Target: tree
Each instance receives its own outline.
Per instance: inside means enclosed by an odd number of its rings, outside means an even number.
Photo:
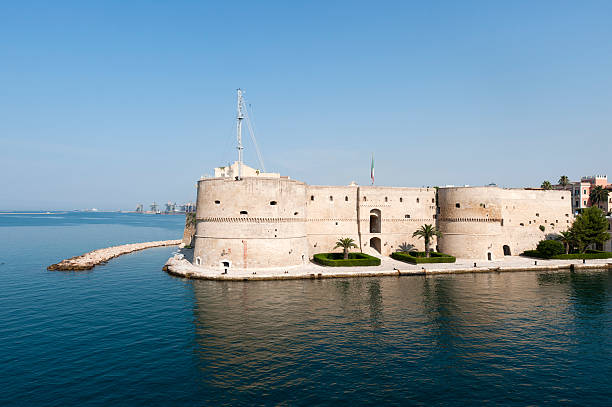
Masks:
[[[552,185],[549,181],[545,181],[541,184],[541,188],[545,190],[550,190],[552,189]]]
[[[439,238],[442,236],[441,232],[436,229],[432,224],[425,224],[418,229],[413,233],[412,237],[423,238],[424,240],[426,257],[430,257],[430,243],[431,239],[435,236]]]
[[[558,182],[559,184],[560,185],[564,187],[568,185],[569,183],[570,182],[568,177],[564,175],[562,176],[561,176]]]
[[[571,231],[578,246],[580,252],[584,252],[589,245],[594,244],[602,244],[610,238],[607,232],[608,226],[608,222],[603,211],[595,206],[584,209],[580,215],[578,215],[572,226]]]
[[[398,252],[408,253],[415,250],[415,246],[406,242],[403,243],[398,246]]]
[[[570,230],[562,232],[560,232],[559,241],[563,244],[565,249],[565,253],[568,254],[571,246],[572,248],[575,242],[575,238],[573,233],[571,229]]]
[[[343,248],[343,257],[344,259],[348,259],[348,255],[350,247],[351,248],[356,248],[358,247],[355,243],[353,239],[349,238],[340,238],[336,243],[336,244],[333,249],[339,248]]]
[[[606,202],[608,198],[609,192],[606,188],[605,190],[602,186],[595,186],[591,191],[589,196],[591,201],[592,205],[595,205],[599,203]]]

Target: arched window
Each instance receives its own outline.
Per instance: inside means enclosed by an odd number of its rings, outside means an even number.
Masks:
[[[418,197],[416,199],[417,204],[418,203],[420,202],[420,201]]]
[[[370,233],[381,233],[381,211],[378,209],[372,209],[370,212]]]
[[[314,195],[311,195],[310,200],[313,201],[314,201]]]
[[[347,201],[349,200],[348,196],[345,196],[345,201],[349,202]]]
[[[365,195],[363,198],[363,201],[367,201],[367,199]]]
[[[403,203],[403,199],[401,196],[399,199],[400,204],[402,201]]]
[[[329,200],[332,201],[333,201],[333,196],[329,196]]]

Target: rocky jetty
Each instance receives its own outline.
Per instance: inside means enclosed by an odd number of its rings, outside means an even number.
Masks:
[[[99,264],[104,263],[113,258],[129,253],[154,247],[168,246],[172,246],[181,244],[182,240],[167,240],[165,241],[157,241],[140,243],[128,244],[100,249],[89,252],[82,255],[63,260],[59,263],[53,264],[47,267],[48,270],[71,270],[75,271],[84,270],[89,270]]]

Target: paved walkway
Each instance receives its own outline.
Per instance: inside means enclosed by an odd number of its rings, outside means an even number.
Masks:
[[[537,260],[529,258],[516,256],[508,256],[501,260],[494,261],[461,259],[457,259],[456,263],[435,263],[414,265],[395,260],[389,257],[381,257],[381,266],[359,267],[331,267],[321,266],[311,262],[300,266],[281,268],[253,269],[229,269],[227,274],[223,274],[223,270],[207,269],[193,265],[190,261],[192,257],[192,250],[186,249],[180,249],[175,256],[169,259],[164,268],[168,273],[189,278],[217,280],[270,280],[316,278],[332,278],[386,276],[434,274],[488,272],[526,271],[572,269],[612,269],[612,259],[587,260],[583,265],[583,260]]]

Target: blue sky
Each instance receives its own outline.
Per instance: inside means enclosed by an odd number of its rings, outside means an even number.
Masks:
[[[4,1],[0,11],[0,209],[132,209],[139,203],[194,200],[196,179],[234,159],[235,88],[242,87],[254,110],[258,141],[268,169],[313,184],[369,184],[370,153],[376,154],[376,184],[398,186],[495,183],[508,187],[538,186],[543,180],[610,172],[612,107],[612,2],[529,1],[271,2],[136,1],[58,2]],[[245,162],[256,167],[256,154],[247,138]]]

